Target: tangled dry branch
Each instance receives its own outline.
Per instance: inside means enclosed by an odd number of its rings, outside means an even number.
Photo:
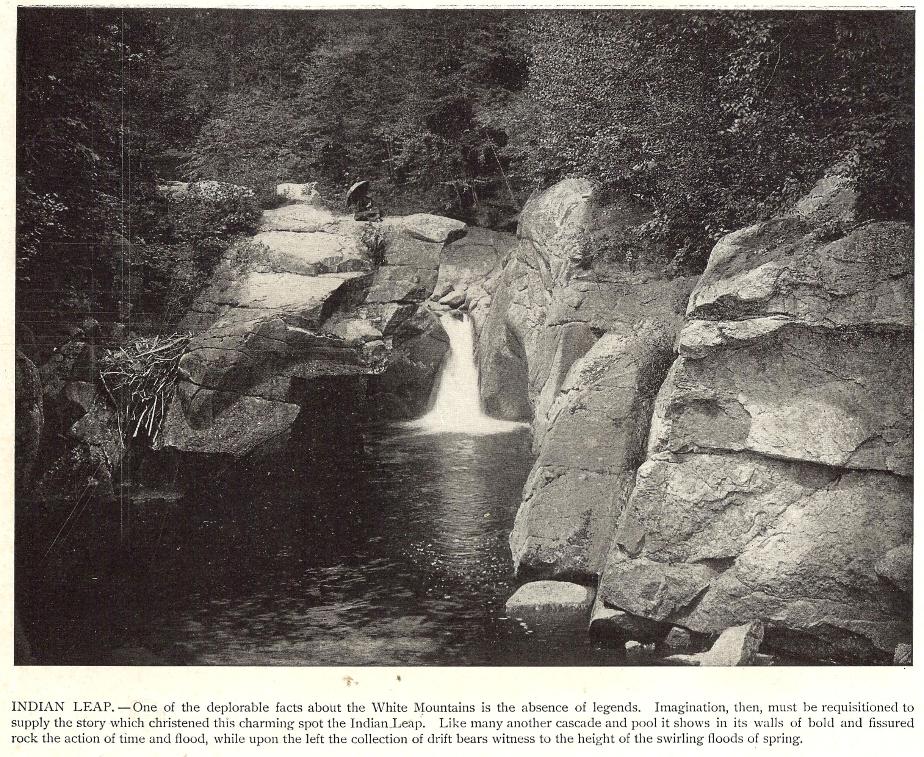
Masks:
[[[117,409],[120,429],[123,439],[135,438],[143,430],[151,444],[155,443],[175,387],[180,359],[184,353],[190,339],[189,334],[175,334],[170,336],[159,336],[137,339],[120,349],[106,353],[100,360],[100,377],[103,385]]]

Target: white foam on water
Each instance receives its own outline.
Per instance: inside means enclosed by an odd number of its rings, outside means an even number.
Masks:
[[[477,367],[474,360],[474,341],[472,324],[468,316],[446,313],[441,316],[441,322],[449,338],[449,353],[438,378],[436,397],[430,410],[422,417],[405,425],[422,433],[457,433],[473,435],[497,434],[524,428],[527,424],[521,422],[501,420],[486,415],[481,408]]]

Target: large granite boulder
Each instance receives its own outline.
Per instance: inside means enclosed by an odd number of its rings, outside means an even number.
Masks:
[[[496,292],[480,336],[479,351],[482,399],[488,413],[511,419],[530,419],[536,398],[544,383],[542,377],[551,362],[549,351],[550,338],[545,333],[545,316],[555,288],[566,287],[581,260],[594,206],[595,185],[584,179],[570,179],[558,183],[549,189],[530,198],[521,213],[516,244],[496,285]]]
[[[669,319],[622,326],[604,335],[570,369],[542,422],[546,430],[536,460],[524,490],[524,498],[509,541],[517,572],[532,575],[592,579],[599,573],[618,517],[632,488],[635,469],[643,455],[653,400],[671,360],[676,324]]]
[[[726,236],[716,245],[707,268],[689,300],[688,321],[678,339],[678,355],[657,397],[648,444],[648,460],[640,468],[600,581],[599,599],[607,607],[710,635],[758,618],[766,624],[765,644],[791,655],[887,662],[897,644],[910,640],[910,545],[912,526],[912,231],[900,223],[856,223],[854,209],[857,194],[841,172],[823,180],[786,215]]]

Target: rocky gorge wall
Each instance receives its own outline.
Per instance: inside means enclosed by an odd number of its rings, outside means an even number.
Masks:
[[[537,455],[510,540],[515,569],[524,577],[599,585],[590,623],[593,633],[617,639],[662,643],[673,628],[705,641],[730,628],[760,621],[764,649],[792,656],[873,661],[890,660],[897,645],[910,641],[912,500],[912,296],[913,230],[905,223],[855,221],[856,192],[848,178],[834,170],[788,213],[725,236],[715,247],[700,280],[625,281],[580,270],[578,247],[593,213],[593,187],[586,182],[568,181],[532,199],[522,215],[518,241],[480,338],[485,404],[500,412],[533,418]],[[558,604],[556,585],[541,581],[542,592],[523,587],[535,612]]]

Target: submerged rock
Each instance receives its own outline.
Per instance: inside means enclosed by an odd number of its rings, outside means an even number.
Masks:
[[[600,600],[599,595],[594,605],[589,625],[590,636],[611,641],[620,641],[628,639],[645,642],[658,641],[664,638],[668,625],[650,620],[650,619],[633,615],[624,611],[606,607]]]

